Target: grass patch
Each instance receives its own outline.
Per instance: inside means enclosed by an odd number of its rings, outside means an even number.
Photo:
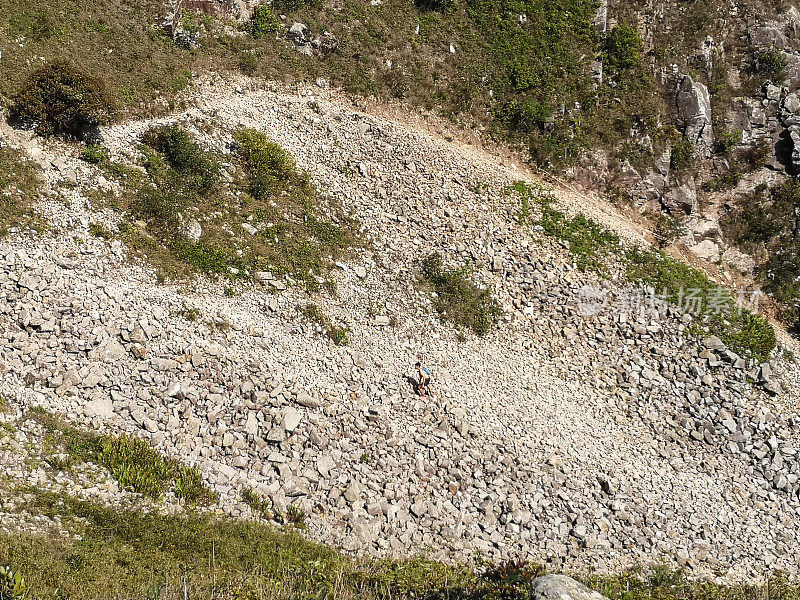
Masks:
[[[256,491],[249,487],[244,487],[241,493],[243,502],[263,518],[270,520],[274,518],[271,501],[256,492]]]
[[[745,357],[751,357],[761,362],[767,361],[777,342],[774,330],[765,318],[737,305],[729,291],[709,279],[700,271],[656,251],[642,251],[635,249],[626,252],[627,274],[628,280],[637,284],[651,286],[660,299],[684,311],[694,314],[709,331],[722,339],[731,350]]]
[[[154,263],[165,277],[182,277],[197,272],[234,279],[249,278],[257,271],[268,271],[289,277],[313,292],[327,282],[325,276],[335,261],[359,241],[356,222],[344,214],[337,203],[318,192],[313,186],[307,173],[298,169],[291,155],[255,130],[235,131],[235,164],[227,164],[224,178],[221,158],[201,146],[179,125],[152,129],[144,135],[141,149],[146,176],[126,169],[118,174],[130,190],[126,204],[129,216],[120,228],[121,235],[139,254]]]
[[[280,28],[280,22],[270,6],[266,4],[262,4],[257,7],[254,12],[250,22],[249,29],[252,36],[257,39],[269,34],[273,34],[278,32]]]
[[[33,163],[26,159],[22,152],[5,147],[0,147],[0,235],[5,235],[11,227],[21,227],[32,223],[32,206],[40,181],[37,171]]]
[[[442,256],[437,252],[425,258],[422,262],[422,279],[434,292],[434,307],[441,319],[449,321],[458,327],[469,329],[481,337],[488,333],[501,314],[500,308],[488,288],[480,288],[471,280],[469,268],[465,266],[457,269],[444,268]]]
[[[349,344],[349,333],[350,329],[344,324],[336,324],[326,315],[322,311],[318,305],[311,303],[299,309],[301,314],[310,321],[320,326],[326,336],[334,342],[338,346],[344,346]]]
[[[624,249],[617,236],[592,220],[580,215],[570,219],[554,208],[552,196],[541,188],[518,182],[506,190],[520,198],[520,207],[517,218],[521,225],[538,225],[544,234],[559,240],[568,247],[576,260],[576,266],[582,270],[605,272],[610,260],[624,264],[626,278],[637,285],[648,286],[654,290],[654,300],[675,306],[698,317],[703,325],[712,333],[719,336],[734,352],[765,362],[777,344],[774,330],[766,319],[739,306],[729,291],[710,280],[704,273],[667,256],[656,250]],[[538,219],[533,216],[536,210],[542,215]]]
[[[147,442],[139,438],[99,434],[65,424],[54,416],[41,410],[31,410],[25,417],[34,419],[48,430],[46,444],[50,454],[65,454],[69,457],[65,463],[61,458],[56,468],[66,468],[77,462],[91,462],[105,467],[122,487],[155,500],[159,499],[168,491],[173,491],[177,497],[191,504],[213,502],[213,493],[203,484],[199,471],[195,468],[185,466],[174,460],[166,458],[151,448]]]
[[[267,600],[337,598],[345,600],[412,599],[445,600],[528,600],[531,580],[547,572],[543,567],[521,561],[482,565],[474,570],[423,559],[370,561],[349,558],[323,546],[306,541],[294,531],[282,532],[268,524],[232,520],[204,515],[169,516],[117,510],[50,494],[36,494],[28,509],[39,514],[59,517],[81,536],[80,541],[54,536],[48,539],[22,534],[0,533],[0,561],[24,577],[30,600],[59,597],[77,600],[97,598],[160,598],[167,599],[256,598]],[[648,569],[638,569],[617,575],[592,575],[583,582],[612,600],[796,600],[800,589],[781,575],[772,575],[764,585],[720,585],[704,581],[690,581],[680,572],[659,566]]]
[[[555,199],[541,187],[518,182],[506,189],[506,193],[516,194],[520,201],[520,209],[517,217],[519,224],[539,226],[545,235],[559,240],[567,246],[575,258],[577,267],[583,271],[606,272],[605,260],[609,257],[620,253],[619,237],[582,214],[581,213],[570,219],[566,214],[554,208]],[[540,218],[534,218],[534,209],[538,212]]]

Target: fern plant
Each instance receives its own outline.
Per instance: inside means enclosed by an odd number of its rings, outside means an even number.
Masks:
[[[20,573],[13,572],[10,567],[0,565],[0,600],[23,600],[27,595],[27,589],[24,579]]]

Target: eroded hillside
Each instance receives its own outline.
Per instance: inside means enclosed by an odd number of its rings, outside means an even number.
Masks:
[[[697,574],[758,578],[777,568],[793,573],[798,496],[796,436],[797,368],[781,347],[771,352],[771,363],[757,360],[763,328],[747,329],[729,313],[709,335],[713,315],[694,314],[670,292],[655,306],[630,300],[649,297],[619,247],[632,248],[638,237],[586,198],[572,193],[537,191],[529,203],[508,187],[525,179],[538,190],[530,175],[475,148],[466,148],[395,120],[363,113],[336,93],[316,87],[285,88],[245,79],[211,79],[193,88],[184,99],[189,108],[158,120],[132,121],[100,129],[109,157],[92,165],[77,147],[4,128],[3,143],[22,149],[41,169],[43,198],[34,205],[40,234],[16,227],[2,243],[2,387],[12,429],[35,406],[89,429],[143,438],[160,453],[195,467],[215,496],[211,506],[245,519],[304,513],[309,536],[356,553],[406,555],[424,551],[446,560],[467,560],[477,551],[492,559],[520,556],[553,565],[607,571],[669,559]],[[164,282],[158,273],[157,252],[132,242],[130,226],[153,233],[122,205],[132,172],[147,173],[142,136],[155,126],[177,124],[203,148],[218,153],[234,182],[234,131],[256,129],[291,155],[318,191],[334,199],[358,222],[363,239],[319,278],[335,282],[311,291],[289,273],[228,273]],[[470,265],[469,279],[490,290],[503,312],[484,338],[455,327],[435,312],[437,298],[420,281],[423,259],[435,251],[451,266]],[[63,475],[70,465],[40,457],[34,472],[18,458],[26,436],[42,435],[24,424],[25,437],[9,432],[2,484],[4,497],[41,485],[79,495],[84,475]],[[415,397],[412,380],[415,361],[422,360],[434,372],[434,398]],[[119,486],[102,474],[90,496],[117,503]],[[271,226],[252,220],[227,224],[241,240]],[[669,263],[637,254],[650,273],[674,276]],[[171,491],[156,504],[177,511],[181,498]],[[347,340],[326,336],[330,323],[347,328]],[[202,231],[215,217],[214,208],[196,216]],[[572,217],[582,210],[613,230]],[[188,227],[179,234],[190,240],[197,228]]]

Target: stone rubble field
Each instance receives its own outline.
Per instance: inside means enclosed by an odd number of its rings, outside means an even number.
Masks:
[[[288,282],[264,278],[225,298],[222,282],[159,283],[149,265],[127,261],[125,246],[90,235],[90,223],[116,224],[119,214],[92,205],[92,191],[117,189],[118,184],[78,158],[75,148],[28,138],[17,140],[45,170],[46,188],[38,210],[51,229],[41,237],[12,234],[0,242],[0,391],[15,412],[35,405],[98,430],[142,435],[164,454],[198,466],[207,482],[219,495],[218,509],[234,516],[258,518],[241,498],[246,486],[267,498],[278,511],[293,503],[308,514],[308,536],[355,553],[401,556],[424,552],[435,558],[466,561],[478,553],[495,560],[520,556],[566,568],[607,571],[667,559],[700,574],[753,579],[778,568],[796,575],[800,516],[797,434],[798,367],[781,357],[764,366],[748,364],[711,337],[698,344],[684,333],[690,321],[683,315],[579,315],[577,299],[584,285],[603,285],[613,297],[624,293],[619,282],[576,270],[567,249],[516,224],[516,202],[503,189],[524,175],[492,157],[391,120],[363,114],[329,90],[210,81],[193,88],[186,111],[159,121],[130,122],[102,130],[113,159],[134,161],[140,135],[155,123],[179,121],[216,151],[228,152],[233,128],[254,127],[291,152],[321,190],[337,199],[359,219],[372,242],[334,270],[338,295],[308,294]],[[437,250],[452,264],[469,262],[503,305],[504,315],[488,337],[460,339],[457,331],[436,319],[429,297],[415,286],[420,259]],[[298,306],[311,301],[351,325],[350,346],[337,347],[299,315]],[[15,451],[0,451],[1,488],[32,476]],[[434,399],[415,397],[410,379],[419,358],[434,372]],[[121,492],[109,483],[94,484],[92,496],[116,503]],[[199,310],[197,321],[184,318],[187,307]],[[570,204],[563,209],[592,211],[592,207]]]

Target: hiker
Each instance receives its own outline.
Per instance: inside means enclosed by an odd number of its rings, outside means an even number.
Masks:
[[[417,391],[421,397],[425,397],[426,393],[430,395],[431,372],[427,367],[423,367],[419,361],[415,364],[419,377]]]

